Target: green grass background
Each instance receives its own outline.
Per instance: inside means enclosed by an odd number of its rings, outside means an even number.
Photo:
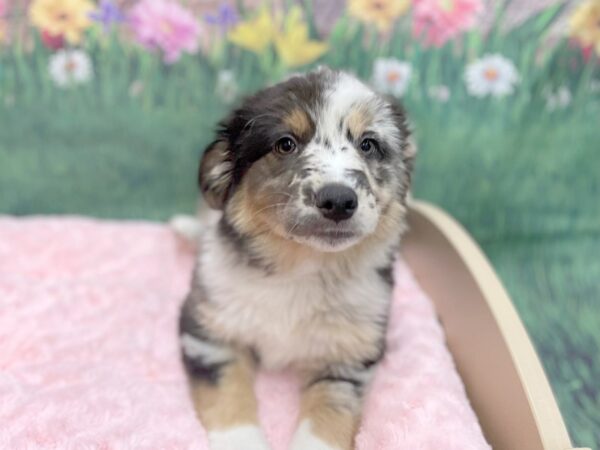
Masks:
[[[405,99],[416,132],[419,149],[414,186],[415,196],[441,205],[467,227],[486,252],[509,291],[537,347],[576,445],[598,447],[600,438],[600,100],[586,88],[595,73],[591,66],[569,69],[572,56],[563,43],[541,63],[534,64],[535,44],[557,11],[545,12],[506,37],[494,32],[484,40],[476,33],[468,34],[461,49],[451,45],[438,50],[424,49],[406,40],[406,29],[385,43],[365,41],[364,29],[342,18],[329,37],[334,50],[321,61],[336,67],[348,67],[368,79],[374,58],[385,54],[411,61],[416,72]],[[172,67],[164,67],[156,57],[112,40],[89,39],[85,46],[93,59],[96,75],[92,84],[64,92],[54,87],[45,71],[49,53],[38,44],[30,54],[17,47],[0,50],[0,214],[81,214],[104,218],[165,220],[174,214],[194,211],[197,199],[196,170],[201,151],[211,138],[215,123],[229,109],[214,95],[215,71],[224,66],[234,70],[244,93],[279,77],[282,68],[267,68],[251,54],[226,46],[208,57],[191,55]],[[476,100],[466,94],[462,80],[463,69],[470,57],[494,50],[514,59],[523,78],[515,96],[504,100]],[[552,113],[545,111],[542,90],[547,86],[567,85],[574,93],[573,103],[565,110]],[[452,99],[446,104],[435,103],[425,95],[428,86],[443,82],[451,87]],[[126,95],[132,80],[142,80],[145,90],[136,99]]]

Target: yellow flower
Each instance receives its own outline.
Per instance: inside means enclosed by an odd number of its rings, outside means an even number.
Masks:
[[[75,44],[79,43],[83,31],[91,25],[89,14],[94,8],[93,3],[88,0],[34,0],[29,9],[29,17],[33,25],[42,30],[47,31],[50,35],[63,36],[70,43]]]
[[[309,32],[308,25],[302,20],[300,7],[295,6],[289,12],[285,20],[284,29],[282,33],[275,37],[276,50],[283,63],[288,67],[292,67],[299,66],[313,62],[325,53],[328,49],[328,45],[322,42],[309,39]]]
[[[600,0],[587,0],[578,7],[571,17],[569,23],[569,29],[571,36],[577,38],[583,46],[593,46],[597,54],[600,55]]]
[[[410,5],[410,0],[348,0],[350,14],[366,24],[373,24],[382,32],[388,31],[396,19],[406,13]]]
[[[261,53],[265,51],[268,46],[272,43],[276,32],[276,27],[271,16],[266,8],[263,8],[255,18],[250,20],[244,21],[239,24],[229,32],[228,37],[231,42],[241,47],[257,53]]]

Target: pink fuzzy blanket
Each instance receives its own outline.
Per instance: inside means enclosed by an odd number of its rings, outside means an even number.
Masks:
[[[39,218],[20,219],[0,218],[0,448],[121,449],[207,449],[206,437],[193,412],[180,362],[176,327],[178,309],[188,287],[193,257],[166,226],[146,223],[103,222],[77,218]],[[431,304],[403,263],[396,264],[396,285],[388,341],[388,351],[366,401],[364,418],[357,440],[357,449],[489,449],[456,371]],[[285,449],[293,430],[298,401],[297,386],[290,374],[262,373],[256,384],[262,424],[274,449]]]

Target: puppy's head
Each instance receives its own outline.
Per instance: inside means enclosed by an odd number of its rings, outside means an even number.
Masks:
[[[200,168],[200,185],[206,200],[211,207],[223,210],[226,218],[239,232],[249,236],[268,233],[323,251],[339,251],[349,248],[375,232],[383,222],[400,225],[403,220],[405,198],[409,185],[413,150],[403,110],[393,99],[381,96],[349,74],[323,69],[296,77],[261,91],[249,98],[222,123],[217,138],[205,151]]]

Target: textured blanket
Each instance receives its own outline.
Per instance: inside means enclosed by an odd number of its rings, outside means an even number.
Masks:
[[[20,449],[49,448],[72,449],[207,449],[206,437],[192,410],[179,357],[176,326],[178,309],[188,287],[194,256],[165,226],[147,223],[102,222],[76,218],[0,218],[0,448]],[[396,283],[388,341],[388,351],[367,398],[363,422],[357,437],[357,449],[440,449],[449,450],[489,449],[470,406],[429,299],[422,292],[405,265],[400,261],[396,267]],[[292,375],[284,373],[261,373],[256,384],[261,421],[274,450],[285,449],[293,431],[298,399],[297,385]]]

